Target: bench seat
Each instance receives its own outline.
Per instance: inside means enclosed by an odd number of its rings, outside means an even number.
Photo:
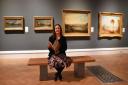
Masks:
[[[93,57],[87,56],[69,56],[72,58],[74,65],[74,72],[75,76],[80,77],[84,77],[85,71],[85,62],[95,62],[95,59]],[[40,66],[40,80],[47,80],[48,78],[48,59],[46,58],[30,58],[28,62],[28,65],[31,66],[36,65]]]

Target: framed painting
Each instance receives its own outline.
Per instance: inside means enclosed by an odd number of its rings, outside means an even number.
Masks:
[[[65,36],[68,37],[77,37],[90,36],[91,22],[91,11],[83,10],[63,10],[62,15],[63,21],[62,19],[63,23],[63,31]]]
[[[114,13],[106,12],[102,12],[100,13],[99,14],[99,37],[122,37],[122,26],[123,22],[122,24],[123,14],[121,13]]]
[[[24,20],[23,16],[6,16],[2,17],[4,18],[4,30],[7,31],[23,31],[24,29]]]
[[[34,30],[37,31],[48,31],[53,30],[53,17],[51,16],[36,16],[32,17],[34,18],[34,24],[33,22]]]

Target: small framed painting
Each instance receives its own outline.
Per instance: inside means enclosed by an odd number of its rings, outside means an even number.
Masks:
[[[2,17],[4,18],[4,30],[7,31],[23,31],[24,29],[24,20],[23,16],[6,16]]]
[[[33,17],[34,21],[33,26],[34,26],[34,30],[37,31],[48,31],[53,30],[53,17],[51,16],[35,16]]]

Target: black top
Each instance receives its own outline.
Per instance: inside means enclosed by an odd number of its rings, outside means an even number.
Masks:
[[[60,46],[59,53],[57,54],[62,54],[66,55],[65,51],[67,50],[67,41],[65,37],[64,36],[60,36],[62,37],[59,39]],[[56,53],[55,52],[53,49],[49,48],[48,48],[50,52],[49,53],[49,58]],[[49,37],[49,41],[53,44],[56,39],[53,35]]]

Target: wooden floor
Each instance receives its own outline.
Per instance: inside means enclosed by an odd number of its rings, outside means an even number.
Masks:
[[[13,55],[6,55],[6,57],[1,57],[1,54],[0,57],[0,85],[128,85],[128,54],[114,54],[112,55],[108,55],[102,56],[104,55],[98,56],[94,56],[96,60],[96,62],[92,63],[87,63],[86,66],[99,65],[103,66],[106,69],[120,78],[124,80],[124,81],[112,83],[103,83],[90,72],[85,67],[86,71],[85,78],[78,78],[74,77],[73,72],[73,65],[71,65],[71,67],[64,70],[63,73],[63,81],[58,81],[56,82],[53,80],[55,71],[54,69],[50,70],[52,69],[47,70],[49,71],[49,80],[45,81],[39,81],[39,67],[37,66],[27,66],[27,63],[29,58],[25,57],[27,58],[10,58],[8,57]],[[22,56],[24,55],[16,54],[18,55],[14,55],[15,57]],[[27,53],[26,55],[28,55]],[[32,54],[31,55],[32,57]]]

